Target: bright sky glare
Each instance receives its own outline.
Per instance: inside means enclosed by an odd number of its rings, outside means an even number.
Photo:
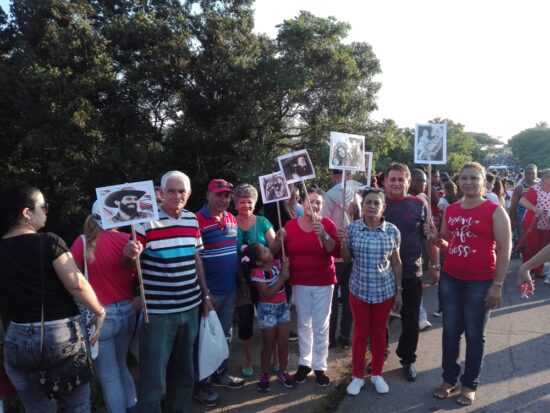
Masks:
[[[379,110],[372,115],[377,120],[388,118],[395,120],[400,127],[413,127],[417,123],[424,123],[436,117],[447,118],[465,125],[467,131],[480,132],[507,139],[541,121],[550,122],[550,106],[547,102],[550,97],[550,55],[549,51],[550,29],[550,2],[542,0],[296,0],[255,0],[256,31],[276,36],[276,25],[296,16],[300,10],[307,10],[320,17],[334,16],[339,20],[350,23],[352,27],[347,42],[364,41],[370,44],[381,63],[382,73],[377,79],[383,84],[378,96]],[[7,10],[8,0],[0,0],[0,6]]]
[[[306,10],[320,17],[332,16],[353,26],[346,42],[363,41],[370,44],[381,63],[383,73],[377,78],[382,84],[378,97],[379,110],[373,114],[373,119],[391,118],[401,127],[413,127],[417,123],[424,123],[436,117],[446,118],[465,125],[466,131],[487,133],[492,136],[507,139],[541,121],[550,121],[548,100],[550,96],[550,56],[549,52],[550,26],[547,19],[550,14],[550,2],[542,0],[337,0],[255,0],[256,31],[276,36],[276,25],[299,14],[299,10]]]

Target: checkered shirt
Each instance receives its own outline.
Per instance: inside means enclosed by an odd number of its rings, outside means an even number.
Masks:
[[[362,301],[373,304],[385,301],[395,296],[396,292],[395,279],[390,260],[392,254],[399,249],[401,236],[396,226],[384,220],[376,229],[369,229],[362,219],[358,219],[348,226],[346,233],[346,239],[348,247],[353,255],[353,264],[349,287],[351,293]]]

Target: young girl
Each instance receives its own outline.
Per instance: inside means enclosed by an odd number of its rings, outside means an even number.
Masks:
[[[284,259],[282,269],[280,262],[274,259],[270,249],[258,243],[247,246],[243,253],[242,261],[244,274],[256,288],[259,294],[257,314],[262,335],[261,364],[261,373],[258,385],[258,391],[267,392],[270,388],[270,364],[273,348],[277,339],[279,362],[279,371],[276,379],[287,388],[294,388],[294,383],[287,370],[290,312],[286,301],[285,282],[289,278],[288,265],[288,259]]]

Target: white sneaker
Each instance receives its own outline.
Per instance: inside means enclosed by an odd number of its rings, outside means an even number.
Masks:
[[[347,387],[347,393],[350,395],[355,396],[359,394],[361,390],[361,389],[364,385],[364,379],[361,379],[356,377],[352,377],[352,380]]]
[[[371,382],[374,386],[376,390],[379,394],[384,394],[389,392],[389,387],[382,376],[371,376]]]
[[[544,280],[544,284],[550,284],[550,278],[545,278]]]
[[[432,326],[432,324],[425,318],[423,318],[419,320],[419,329],[422,330],[423,330]]]

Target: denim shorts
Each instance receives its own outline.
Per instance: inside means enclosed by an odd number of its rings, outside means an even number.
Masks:
[[[273,328],[282,323],[290,323],[290,313],[288,304],[286,302],[278,303],[267,303],[259,302],[257,308],[257,313],[259,324],[259,329],[266,329]]]

